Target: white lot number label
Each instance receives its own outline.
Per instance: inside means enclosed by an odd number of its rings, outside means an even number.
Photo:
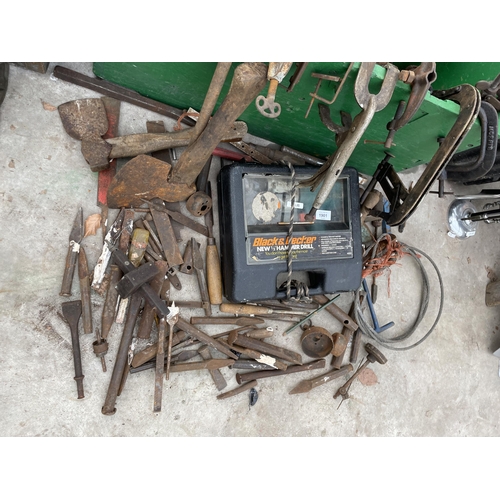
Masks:
[[[304,204],[300,202],[295,202],[294,204],[294,208],[297,209],[302,209],[304,208]],[[288,209],[289,208],[291,207],[291,202],[289,201],[287,201],[286,205]]]
[[[317,220],[323,220],[330,221],[331,219],[331,211],[327,210],[317,210],[316,214],[315,215]]]

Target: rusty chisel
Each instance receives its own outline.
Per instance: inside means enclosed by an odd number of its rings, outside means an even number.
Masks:
[[[170,210],[160,203],[151,201],[141,198],[141,201],[148,204],[148,206],[156,211],[165,213],[171,217],[174,220],[178,222],[184,226],[207,237],[208,237],[208,228],[205,226],[195,221],[189,217],[179,212],[174,210]]]
[[[200,292],[202,301],[206,316],[211,316],[212,314],[210,301],[209,297],[207,284],[204,272],[203,260],[198,244],[194,238],[192,238],[192,247],[193,265],[196,271]]]
[[[122,227],[125,216],[125,209],[121,209],[118,215],[108,231],[106,235],[101,254],[94,269],[93,273],[92,288],[96,290],[100,289],[105,273],[107,267],[111,257],[111,249],[109,248],[117,244],[122,235]]]
[[[161,317],[158,332],[158,336],[157,351],[155,369],[154,398],[153,412],[161,412],[163,384],[164,364],[164,349],[165,337],[166,321],[165,317]]]
[[[71,296],[72,283],[78,255],[80,248],[80,244],[83,238],[83,209],[80,207],[73,224],[69,239],[69,246],[67,255],[65,269],[60,294],[62,296]]]
[[[221,352],[230,358],[237,359],[237,357],[230,349],[208,335],[204,332],[196,328],[181,317],[178,318],[178,327],[189,335],[193,336],[202,342]],[[171,314],[170,310],[167,306],[154,291],[148,283],[144,283],[139,289],[139,293],[151,304],[156,307],[160,316],[167,316],[167,321]],[[127,257],[121,250],[114,248],[113,255],[116,263],[125,274],[135,268],[129,261]]]
[[[80,287],[80,292],[82,304],[82,311],[83,329],[85,334],[93,333],[92,311],[90,291],[89,270],[85,251],[82,245],[78,255],[78,271]]]
[[[289,392],[289,394],[293,394],[306,393],[319,386],[329,382],[346,374],[353,370],[352,364],[348,364],[337,370],[335,369],[316,377],[312,379],[302,381]]]

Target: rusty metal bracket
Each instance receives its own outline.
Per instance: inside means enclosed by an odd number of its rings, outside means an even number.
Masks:
[[[341,91],[354,64],[354,62],[351,62],[344,75],[342,79],[340,77],[329,75],[316,73],[312,73],[311,76],[319,79],[316,88],[314,92],[309,94],[312,98],[308,109],[306,113],[305,118],[307,118],[311,109],[315,99],[319,100],[329,105],[333,104],[337,98]],[[340,83],[334,94],[333,98],[329,100],[318,95],[321,84],[323,80],[338,82],[340,81]]]

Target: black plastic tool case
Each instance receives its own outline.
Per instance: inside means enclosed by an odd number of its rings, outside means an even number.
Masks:
[[[218,197],[221,265],[225,298],[233,302],[242,302],[287,297],[284,288],[279,289],[287,279],[287,240],[290,216],[291,173],[287,166],[274,166],[246,163],[234,163],[221,168],[218,178]],[[309,212],[317,192],[301,187],[295,200],[294,227],[292,240],[294,244],[292,265],[293,277],[298,276],[309,286],[309,295],[352,291],[357,290],[361,282],[362,258],[358,175],[355,169],[346,167],[331,192],[329,198],[317,213],[315,224],[304,223],[304,215]],[[295,166],[297,182],[317,172],[317,167],[307,166]]]

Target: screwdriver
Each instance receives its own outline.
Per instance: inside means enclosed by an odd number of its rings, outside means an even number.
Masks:
[[[219,256],[215,241],[213,234],[213,209],[205,213],[205,221],[208,231],[208,237],[206,249],[206,259],[207,281],[208,291],[211,305],[220,305],[222,302],[222,280]],[[212,195],[210,182],[208,182],[206,191],[208,196],[211,197]]]

